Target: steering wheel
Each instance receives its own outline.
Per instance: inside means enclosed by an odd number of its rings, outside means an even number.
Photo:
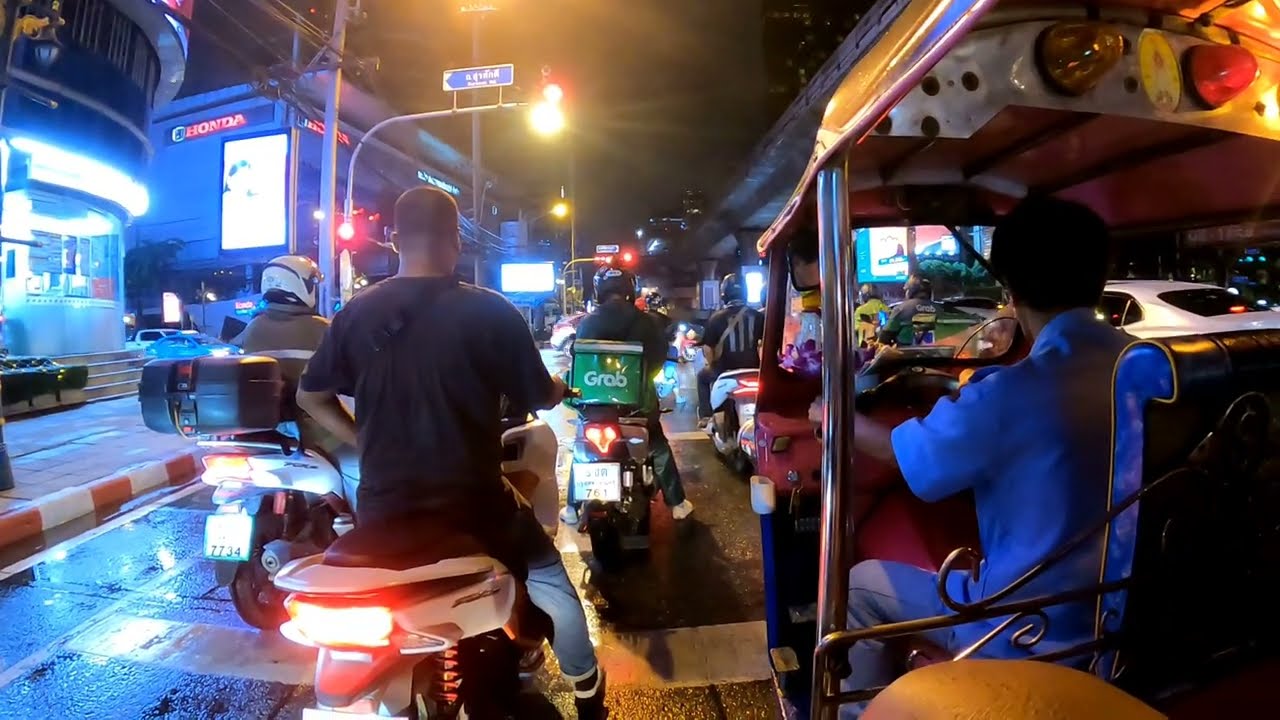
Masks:
[[[951,395],[960,389],[960,381],[955,376],[939,370],[920,367],[908,367],[883,382],[858,394],[855,400],[855,410],[864,414],[872,412],[886,404],[926,412],[942,397]]]

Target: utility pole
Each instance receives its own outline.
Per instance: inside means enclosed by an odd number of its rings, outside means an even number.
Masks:
[[[319,300],[321,313],[328,318],[333,316],[334,283],[338,274],[335,270],[336,229],[338,220],[336,195],[337,183],[338,139],[342,77],[341,57],[345,51],[346,27],[351,8],[351,0],[337,0],[335,4],[335,15],[329,47],[332,57],[331,83],[326,100],[320,181],[321,193],[320,201],[323,217],[321,221],[319,237],[319,264],[325,278],[320,287]]]
[[[483,188],[481,182],[482,135],[480,115],[474,114],[471,119],[472,153],[472,183],[473,217],[475,237],[475,257],[473,263],[474,284],[478,287],[483,287],[483,261],[484,247],[482,243],[481,224],[483,220]],[[480,64],[480,39],[481,23],[484,13],[477,12],[472,14],[472,62],[474,66]]]

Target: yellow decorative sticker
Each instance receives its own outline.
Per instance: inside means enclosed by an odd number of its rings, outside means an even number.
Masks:
[[[1138,53],[1141,83],[1146,95],[1156,109],[1165,112],[1175,111],[1181,99],[1182,87],[1181,69],[1175,52],[1161,32],[1148,29],[1139,34]]]

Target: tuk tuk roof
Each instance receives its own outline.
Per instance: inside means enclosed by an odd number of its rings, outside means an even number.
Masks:
[[[759,241],[760,253],[766,252],[774,238],[786,233],[797,210],[811,198],[819,169],[867,138],[876,126],[970,31],[984,27],[984,18],[995,9],[1012,21],[1076,17],[1082,19],[1082,9],[1129,10],[1186,19],[1201,28],[1220,28],[1232,41],[1244,44],[1261,59],[1280,60],[1280,0],[1251,0],[1228,7],[1230,0],[1105,0],[1086,4],[1024,0],[972,0],[963,3],[946,0],[885,0],[874,6],[855,30],[861,54],[834,94],[825,111],[806,170],[788,203]],[[1028,119],[1023,117],[1005,120],[1004,125]],[[1016,112],[1035,109],[1011,108]]]

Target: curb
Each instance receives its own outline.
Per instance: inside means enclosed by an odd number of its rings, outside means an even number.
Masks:
[[[26,540],[50,529],[109,506],[118,505],[159,487],[183,485],[196,478],[199,466],[198,453],[186,452],[165,460],[141,464],[130,469],[123,469],[117,474],[54,492],[13,510],[0,513],[0,547]]]

